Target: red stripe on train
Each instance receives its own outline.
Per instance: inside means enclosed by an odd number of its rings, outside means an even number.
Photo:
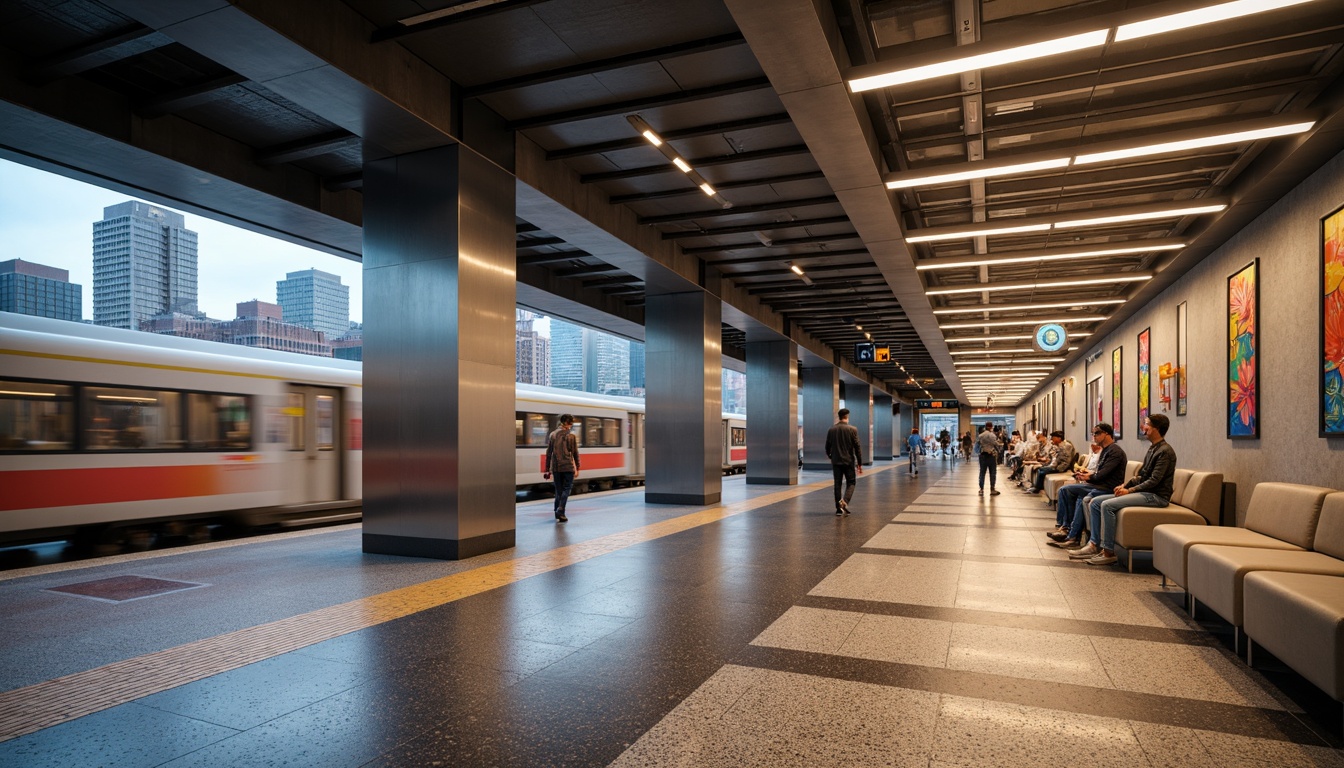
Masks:
[[[580,451],[580,462],[581,470],[609,469],[622,468],[625,464],[625,452],[619,452],[593,453]],[[546,469],[545,464],[546,458],[544,453],[539,456],[539,471],[545,473]]]
[[[745,461],[747,454],[747,448],[732,448],[730,451],[730,461]]]
[[[0,472],[0,486],[6,489],[0,496],[0,511],[27,509],[214,495],[222,492],[221,475],[223,468],[209,465],[185,465],[178,466],[94,468]]]

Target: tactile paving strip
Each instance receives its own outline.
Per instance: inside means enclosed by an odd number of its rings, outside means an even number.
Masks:
[[[0,694],[0,741],[5,741],[147,696],[375,625],[452,602],[641,543],[671,535],[831,486],[829,480],[701,511],[588,541],[475,569],[261,625],[251,627],[76,673]]]

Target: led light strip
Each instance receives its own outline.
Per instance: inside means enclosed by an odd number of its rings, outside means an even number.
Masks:
[[[962,228],[935,228],[927,233],[921,232],[905,238],[907,243],[933,242],[1058,229],[1062,229],[1187,216],[1219,212],[1228,208],[1227,203],[1219,201],[1199,205],[1140,210],[1120,208],[1110,211],[1091,211],[1086,214],[1088,218],[1065,217],[1047,221],[1035,221],[1025,220],[1017,224],[968,227]]]
[[[705,194],[716,201],[725,209],[731,208],[732,204],[717,193],[710,183],[670,146],[651,126],[638,115],[628,115],[626,119],[634,129],[662,154],[679,170],[683,173]]]
[[[1038,309],[1079,307],[1099,305],[1116,305],[1123,304],[1128,300],[1119,298],[1113,299],[1095,299],[1066,302],[1047,303],[1016,305],[980,305],[963,307],[935,309],[932,314],[939,315],[962,314],[993,312],[1025,311]]]
[[[927,260],[916,265],[916,271],[960,268],[976,266],[1070,260],[1116,255],[1142,253],[1164,250],[1179,250],[1187,245],[1183,240],[1174,242],[1163,240],[1140,246],[1119,246],[1115,247],[1072,251],[1067,250],[1030,252],[1023,255],[1008,254],[998,257],[990,258],[960,257],[956,258]]]
[[[1045,281],[1026,283],[980,284],[973,286],[964,286],[928,289],[925,293],[930,296],[964,293],[975,293],[987,291],[1024,290],[1046,289],[1087,285],[1109,284],[1119,282],[1134,282],[1150,280],[1154,275],[1145,273],[1130,275],[1120,275],[1103,278],[1072,280]]]

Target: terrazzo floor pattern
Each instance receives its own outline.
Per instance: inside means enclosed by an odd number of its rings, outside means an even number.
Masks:
[[[1013,487],[996,497],[978,497],[972,473],[949,470],[751,642],[751,649],[723,667],[611,765],[618,767],[684,765],[1035,766],[1053,764],[1136,766],[1344,766],[1338,733],[1321,724],[1330,717],[1305,718],[1296,702],[1180,611],[1179,598],[1159,587],[1157,575],[1069,562],[1065,552],[1045,544],[1044,531],[1053,527],[1053,508]]]

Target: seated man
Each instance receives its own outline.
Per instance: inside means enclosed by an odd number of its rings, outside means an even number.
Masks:
[[[1128,506],[1167,507],[1173,491],[1177,455],[1164,438],[1170,423],[1169,418],[1161,414],[1154,414],[1144,421],[1143,433],[1151,444],[1137,476],[1121,485],[1116,486],[1113,493],[1100,495],[1092,499],[1088,504],[1089,518],[1092,532],[1088,546],[1070,552],[1070,558],[1083,559],[1091,565],[1109,565],[1118,561],[1114,553],[1114,539],[1117,509]]]
[[[1126,452],[1115,442],[1113,426],[1101,422],[1093,429],[1093,439],[1100,448],[1095,467],[1091,472],[1074,474],[1079,483],[1062,486],[1058,492],[1057,507],[1057,529],[1047,534],[1052,546],[1071,548],[1079,546],[1082,528],[1087,519],[1087,503],[1092,497],[1108,493],[1117,485],[1123,482],[1127,461]]]
[[[1025,486],[1025,478],[1031,478],[1038,467],[1051,461],[1054,446],[1049,444],[1047,436],[1043,431],[1035,435],[1035,448],[1034,455],[1030,445],[1025,453],[1022,467],[1018,474],[1019,485]]]
[[[1050,439],[1054,449],[1054,454],[1048,464],[1044,464],[1035,471],[1032,487],[1024,489],[1025,493],[1038,494],[1043,491],[1046,477],[1051,474],[1065,473],[1070,471],[1076,456],[1076,451],[1072,443],[1065,439],[1064,431],[1057,430],[1051,433]]]

